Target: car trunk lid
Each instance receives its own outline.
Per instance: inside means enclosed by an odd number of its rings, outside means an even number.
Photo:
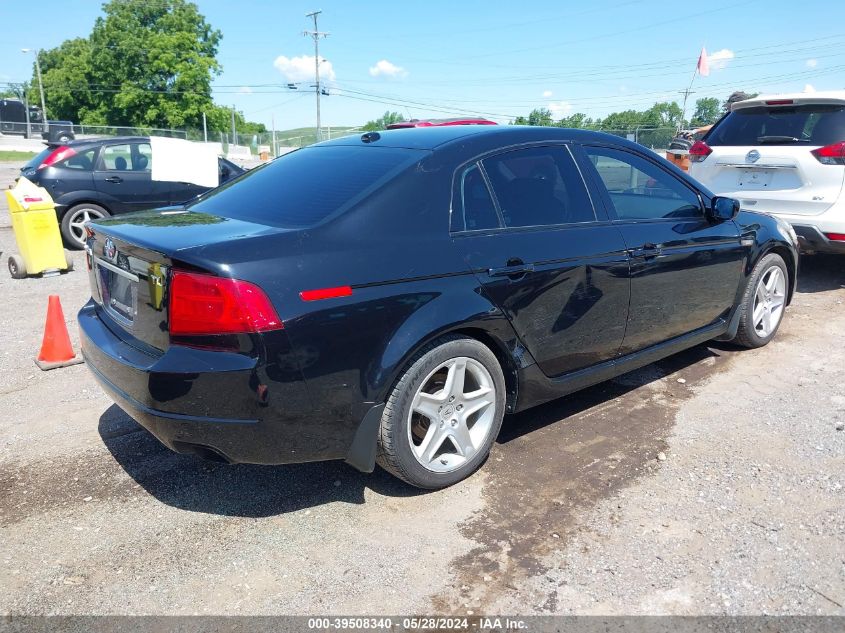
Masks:
[[[168,320],[167,290],[173,267],[183,267],[225,276],[225,264],[216,260],[210,261],[203,257],[203,251],[236,239],[242,240],[283,232],[283,229],[203,213],[187,211],[181,208],[151,211],[115,217],[89,224],[86,251],[91,292],[108,327],[129,344],[142,351],[155,355],[167,349],[170,343]]]

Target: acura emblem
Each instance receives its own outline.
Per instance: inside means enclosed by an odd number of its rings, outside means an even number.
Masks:
[[[746,154],[745,159],[746,163],[756,163],[760,157],[760,153],[756,150],[751,150]]]
[[[117,252],[116,246],[115,245],[111,238],[107,238],[104,245],[103,253],[106,258],[110,260],[114,260]]]

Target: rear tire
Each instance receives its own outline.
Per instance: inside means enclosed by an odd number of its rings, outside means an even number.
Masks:
[[[740,305],[740,319],[737,334],[732,342],[747,348],[757,348],[766,345],[775,335],[782,320],[786,305],[789,278],[784,260],[779,254],[769,253],[760,259],[753,269]]]
[[[505,409],[505,383],[501,367],[493,352],[479,341],[461,336],[450,335],[429,344],[416,354],[390,393],[382,417],[378,439],[377,462],[386,470],[411,485],[426,489],[444,488],[462,480],[477,470],[487,457],[500,429]]]
[[[8,257],[7,263],[10,274],[13,279],[22,279],[27,277],[27,273],[25,263],[22,256],[15,254],[13,254]]]
[[[80,250],[84,247],[85,239],[84,222],[91,220],[106,218],[111,215],[106,209],[99,205],[91,203],[82,203],[72,207],[65,212],[61,219],[60,228],[62,236],[67,246],[71,249],[76,250]]]

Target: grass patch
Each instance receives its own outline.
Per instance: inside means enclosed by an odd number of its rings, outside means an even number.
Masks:
[[[37,155],[33,152],[17,151],[9,151],[11,150],[4,151],[0,150],[0,161],[8,162],[19,161],[27,161]]]

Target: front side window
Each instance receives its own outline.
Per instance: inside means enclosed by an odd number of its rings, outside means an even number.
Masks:
[[[152,161],[152,153],[150,143],[140,143],[135,146],[137,151],[132,153],[132,167],[133,171],[151,171]]]
[[[542,226],[595,221],[595,213],[579,171],[567,148],[560,146],[548,147],[536,147],[512,151],[482,160],[494,192],[506,227]]]
[[[697,195],[674,177],[656,165],[631,153],[603,147],[584,147],[586,152],[608,194],[614,212],[619,220],[643,220],[669,218],[700,217],[703,212]]]

